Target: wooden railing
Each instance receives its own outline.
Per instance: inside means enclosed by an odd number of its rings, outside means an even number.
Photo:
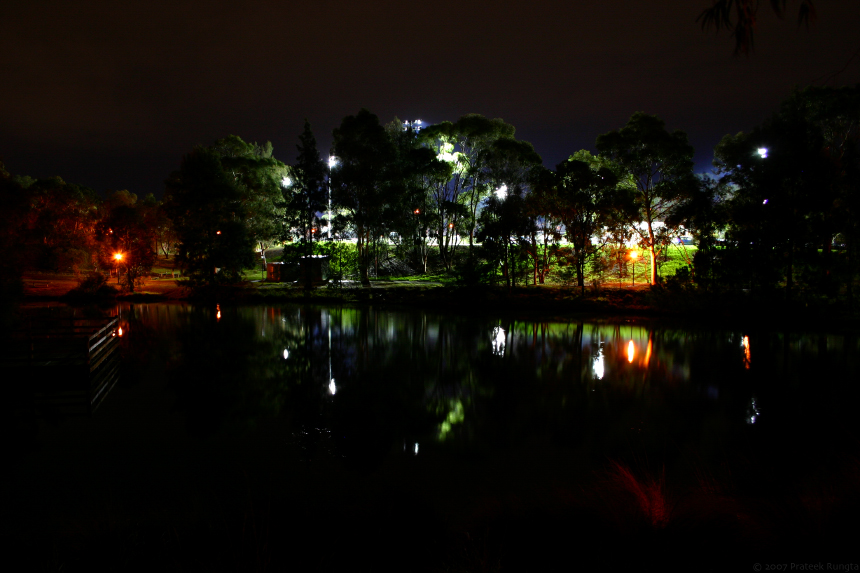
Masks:
[[[0,351],[0,367],[13,379],[27,382],[31,388],[35,405],[75,412],[92,414],[119,379],[119,338],[117,334],[119,318],[91,319],[50,317],[46,319],[29,320],[22,329],[14,333]]]

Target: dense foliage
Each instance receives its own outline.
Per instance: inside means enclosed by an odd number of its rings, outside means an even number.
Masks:
[[[190,152],[167,180],[164,205],[150,196],[140,201],[128,191],[112,192],[105,201],[91,190],[55,178],[36,180],[0,171],[0,192],[4,201],[2,247],[7,254],[2,278],[4,293],[17,290],[24,267],[65,272],[121,271],[127,289],[150,270],[157,254],[172,255],[192,284],[236,283],[270,246],[287,242],[282,258],[288,264],[310,255],[329,255],[331,278],[367,281],[374,276],[444,273],[465,283],[540,284],[552,281],[585,286],[628,276],[639,248],[649,255],[639,266],[653,286],[668,278],[673,286],[717,292],[747,290],[767,296],[853,302],[860,266],[860,194],[860,88],[810,88],[792,93],[774,116],[748,132],[725,136],[715,150],[715,176],[693,176],[693,150],[684,131],[669,131],[659,117],[636,112],[624,126],[596,138],[597,155],[581,149],[553,170],[545,169],[530,143],[516,139],[513,125],[476,114],[421,128],[418,122],[382,122],[366,109],[345,118],[336,130],[328,164],[323,160],[308,122],[299,137],[297,162],[289,167],[273,157],[271,144],[258,145],[232,135]],[[674,244],[685,264],[674,277],[660,277],[659,270]],[[698,249],[684,249],[692,241]]]

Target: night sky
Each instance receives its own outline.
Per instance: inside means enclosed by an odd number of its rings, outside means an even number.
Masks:
[[[0,158],[11,173],[42,177],[54,175],[104,191],[125,188],[141,195],[152,192],[161,197],[164,180],[192,147],[235,133],[247,141],[273,141],[276,158],[292,163],[304,118],[310,121],[324,155],[331,146],[331,131],[344,117],[365,107],[387,122],[396,117],[436,122],[474,113],[501,118],[517,127],[517,137],[531,142],[550,168],[580,148],[592,149],[597,135],[621,127],[635,110],[660,115],[671,129],[686,130],[696,150],[696,171],[709,170],[713,147],[724,134],[748,130],[769,116],[795,86],[820,85],[825,77],[844,68],[835,85],[860,83],[860,57],[848,62],[860,47],[860,7],[856,0],[817,0],[818,20],[809,33],[795,25],[793,11],[784,22],[763,6],[753,55],[733,58],[733,42],[727,33],[704,33],[694,20],[711,0],[607,1],[550,0],[481,2],[472,0],[422,2],[318,0],[313,2],[146,0],[112,1],[4,0],[0,14]]]

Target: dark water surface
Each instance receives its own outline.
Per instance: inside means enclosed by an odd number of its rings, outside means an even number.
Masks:
[[[5,539],[30,555],[35,569],[248,570],[339,570],[353,568],[444,571],[569,570],[578,566],[656,570],[688,565],[689,570],[750,570],[755,562],[823,561],[857,563],[860,456],[857,410],[860,339],[844,334],[686,329],[642,322],[548,321],[364,308],[281,306],[226,307],[146,303],[107,311],[121,314],[123,357],[122,380],[91,418],[61,417],[44,412],[12,429],[14,468],[7,477]],[[693,565],[680,556],[689,550],[701,555]]]

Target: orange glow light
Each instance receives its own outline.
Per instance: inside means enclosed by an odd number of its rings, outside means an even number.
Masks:
[[[123,254],[121,253],[115,253],[113,256],[114,259],[118,261],[121,261],[123,258]]]
[[[453,223],[450,223],[449,226],[449,228],[453,229],[454,226]]]
[[[631,363],[633,362],[635,355],[635,347],[634,343],[631,339],[628,344],[627,352],[628,362]]]
[[[743,337],[744,357],[744,365],[745,369],[750,369],[751,362],[750,345],[749,339],[748,335]]]
[[[220,235],[221,233],[220,229],[219,231],[216,232],[216,235]]]
[[[220,320],[221,316],[221,313],[220,304],[216,304],[216,320]]]
[[[414,212],[414,214],[420,214],[420,210],[419,209],[415,209]]]
[[[645,363],[646,367],[649,365],[652,352],[652,341],[649,336],[649,338],[648,345],[646,351],[645,359]]]
[[[120,326],[117,333],[119,337],[122,337],[123,335],[123,330],[121,326]]]
[[[637,259],[639,254],[636,250],[630,252],[630,256],[633,260]]]

